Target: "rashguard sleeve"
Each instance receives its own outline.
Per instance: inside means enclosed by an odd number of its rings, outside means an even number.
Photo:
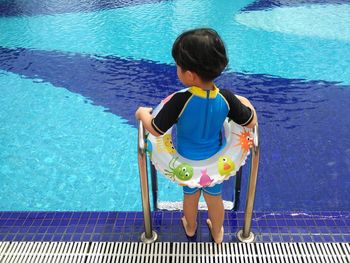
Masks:
[[[190,97],[192,93],[186,92],[180,92],[176,93],[167,101],[163,107],[153,119],[152,122],[152,126],[158,133],[162,135],[176,123],[187,101]]]
[[[222,89],[220,92],[224,97],[228,103],[229,107],[228,117],[238,124],[245,126],[249,124],[253,119],[254,115],[254,111],[249,108],[242,103],[241,102],[231,91]]]

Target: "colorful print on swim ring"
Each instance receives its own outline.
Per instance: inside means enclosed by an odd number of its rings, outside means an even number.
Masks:
[[[219,152],[207,159],[198,161],[187,159],[180,155],[176,150],[172,142],[172,127],[163,136],[155,137],[149,132],[147,136],[147,150],[151,160],[156,169],[166,177],[182,186],[195,187],[200,187],[213,186],[227,180],[232,176],[244,165],[253,143],[253,138],[252,129],[247,128],[240,125],[227,118],[224,123],[224,132],[226,140],[226,145]],[[159,112],[168,99],[164,99],[155,109],[152,114],[154,117]]]

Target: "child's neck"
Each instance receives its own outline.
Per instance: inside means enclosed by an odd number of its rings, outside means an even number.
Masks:
[[[215,86],[213,82],[204,82],[200,81],[200,82],[194,84],[193,86],[196,86],[202,89],[203,90],[207,91],[210,90],[214,90],[215,88]]]

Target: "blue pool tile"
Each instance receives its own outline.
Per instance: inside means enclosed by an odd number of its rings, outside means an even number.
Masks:
[[[291,235],[293,242],[303,242],[303,240],[301,236],[295,235]]]
[[[272,242],[283,242],[283,240],[281,236],[275,235],[273,235],[271,236]]]
[[[60,220],[57,220],[55,219],[51,221],[50,226],[59,226],[60,224]]]
[[[304,235],[303,238],[304,242],[313,242],[313,240],[312,236],[310,236]]]
[[[43,233],[47,232],[47,227],[38,227],[37,229],[37,233]]]
[[[68,242],[71,241],[72,237],[72,235],[68,234],[64,234],[66,235],[63,235],[60,241]]]
[[[18,240],[51,241],[64,241],[71,240],[80,241],[84,240],[109,241],[113,240],[122,241],[139,241],[140,235],[144,230],[143,219],[143,214],[139,212],[60,212],[37,213],[33,212],[10,213],[2,212],[0,222],[0,240]],[[252,230],[259,241],[298,242],[332,242],[336,241],[344,242],[350,238],[350,228],[345,221],[349,218],[343,218],[341,213],[332,213],[290,214],[262,213],[254,213],[255,217],[252,222]],[[177,241],[186,239],[181,223],[182,211],[158,211],[152,213],[154,229],[159,233],[160,240]],[[225,239],[231,242],[235,242],[236,233],[243,227],[243,212],[226,212],[224,224],[225,230]],[[198,218],[197,241],[209,241],[210,233],[206,224],[207,212],[200,211]],[[324,217],[326,215],[339,216],[336,218]]]
[[[43,236],[42,241],[47,242],[52,240],[53,236],[52,234],[47,234]]]
[[[34,240],[39,242],[43,241],[44,234],[36,234],[34,238]]]
[[[47,227],[47,233],[55,233],[56,231],[56,227]]]
[[[314,242],[324,242],[324,240],[322,236],[318,235],[314,235],[313,238],[314,238]]]
[[[271,242],[272,241],[270,236],[264,235],[262,235],[262,241],[265,242]]]
[[[344,242],[350,242],[350,235],[343,235]]]

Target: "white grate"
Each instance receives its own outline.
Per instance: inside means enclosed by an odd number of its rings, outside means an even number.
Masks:
[[[0,263],[25,262],[31,262],[35,263],[46,262],[57,262],[72,263],[77,262],[88,263],[128,262],[133,263],[150,262],[155,263],[160,262],[183,263],[211,263],[256,262],[263,263],[267,262],[280,263],[285,263],[289,262],[294,263],[310,262],[321,263],[337,263],[339,262],[350,263],[350,245],[347,243],[253,243],[249,244],[241,243],[225,243],[218,245],[211,243],[161,243],[147,244],[132,242],[0,242]]]

